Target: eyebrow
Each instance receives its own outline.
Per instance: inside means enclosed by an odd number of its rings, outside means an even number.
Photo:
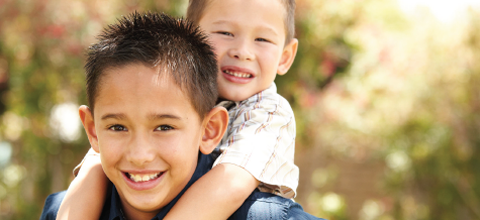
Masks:
[[[165,119],[170,119],[181,120],[181,117],[175,115],[167,114],[157,114],[153,113],[155,114],[150,114],[148,115],[148,119],[152,120]]]
[[[121,114],[107,114],[102,116],[101,119],[102,120],[110,119],[114,119],[121,120],[126,118],[126,116],[125,115],[120,113]]]
[[[152,113],[154,114],[150,114],[147,116],[149,120],[168,119],[182,120],[181,119],[181,117],[175,115],[167,114],[158,114]],[[107,114],[101,117],[101,120],[112,119],[123,120],[128,117],[121,113],[116,114],[114,113],[112,114]]]
[[[219,24],[232,23],[225,20],[218,20],[212,23],[213,24]]]
[[[227,20],[218,20],[214,22],[211,24],[217,25],[228,24],[232,24],[238,26],[242,25],[241,24],[237,24],[229,21]],[[275,31],[276,30],[272,28],[267,26],[263,26],[258,29],[263,30],[264,30],[272,33],[276,35],[277,35],[279,34]]]

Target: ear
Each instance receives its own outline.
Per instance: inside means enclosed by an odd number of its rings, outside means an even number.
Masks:
[[[98,153],[99,153],[98,140],[95,128],[95,126],[92,113],[90,109],[87,106],[83,105],[79,107],[79,115],[87,135],[92,148]]]
[[[210,111],[204,119],[203,128],[204,129],[202,138],[200,146],[200,151],[204,154],[210,154],[215,148],[219,144],[223,137],[228,125],[228,114],[227,110],[223,107],[215,107]]]
[[[281,57],[280,62],[277,69],[277,74],[282,75],[286,74],[289,69],[293,63],[294,60],[297,52],[298,44],[298,40],[294,37],[284,48]]]

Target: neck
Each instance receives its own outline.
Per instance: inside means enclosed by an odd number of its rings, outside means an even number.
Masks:
[[[122,203],[121,208],[120,210],[123,218],[127,220],[149,220],[153,218],[154,218],[157,213],[158,212],[146,212],[138,210],[131,206],[127,203],[122,200],[121,203]]]

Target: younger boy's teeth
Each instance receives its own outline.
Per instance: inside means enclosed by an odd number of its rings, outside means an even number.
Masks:
[[[224,70],[224,72],[228,74],[236,77],[245,78],[250,78],[251,76],[251,74],[246,73],[242,73],[230,71],[228,70]]]
[[[144,175],[138,174],[129,174],[129,178],[135,182],[143,182],[151,180],[157,178],[160,174],[161,173],[158,173],[154,174],[148,174]]]

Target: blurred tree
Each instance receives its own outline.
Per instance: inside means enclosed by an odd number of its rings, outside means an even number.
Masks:
[[[480,58],[480,21],[478,12],[470,11],[469,20],[458,42],[449,41],[447,45],[435,45],[438,32],[430,35],[433,51],[441,49],[445,51],[430,54],[428,64],[430,69],[428,87],[415,104],[416,109],[402,125],[386,139],[391,147],[387,151],[401,151],[408,155],[411,169],[400,172],[395,172],[395,166],[391,166],[394,172],[389,173],[386,177],[388,188],[396,195],[395,204],[393,212],[395,219],[480,219],[480,173],[477,168],[480,164],[480,148],[480,118],[478,113],[480,109],[480,66],[477,62]]]

